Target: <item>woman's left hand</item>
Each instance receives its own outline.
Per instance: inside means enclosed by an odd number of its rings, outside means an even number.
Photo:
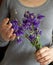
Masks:
[[[53,60],[53,48],[52,48],[45,47],[41,49],[36,52],[35,53],[35,57],[40,64],[42,65],[46,65],[52,62]]]

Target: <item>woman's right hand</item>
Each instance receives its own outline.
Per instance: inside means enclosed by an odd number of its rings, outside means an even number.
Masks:
[[[16,36],[16,34],[13,34],[14,31],[14,29],[12,28],[12,24],[9,22],[9,18],[6,18],[1,22],[1,24],[0,24],[0,35],[2,37],[2,39],[4,39],[5,41],[13,41],[15,39]],[[8,22],[9,22],[9,23]]]

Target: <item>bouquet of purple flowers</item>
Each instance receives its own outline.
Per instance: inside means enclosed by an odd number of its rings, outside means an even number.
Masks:
[[[27,11],[24,13],[23,21],[22,19],[22,24],[19,24],[18,21],[14,20],[11,21],[12,25],[13,30],[14,28],[14,33],[15,33],[17,37],[17,41],[18,43],[22,43],[23,39],[22,36],[24,36],[30,41],[33,46],[35,46],[36,50],[40,50],[38,49],[42,48],[42,46],[40,42],[40,35],[42,34],[42,30],[40,28],[40,24],[41,20],[46,16],[42,15],[39,14],[35,15],[33,14],[35,13],[29,13],[31,12]]]

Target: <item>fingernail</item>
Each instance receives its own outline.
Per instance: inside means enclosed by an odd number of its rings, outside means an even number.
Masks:
[[[15,34],[14,34],[15,36],[17,35]]]
[[[14,29],[12,27],[11,31],[14,32]]]
[[[10,25],[12,26],[11,22]]]

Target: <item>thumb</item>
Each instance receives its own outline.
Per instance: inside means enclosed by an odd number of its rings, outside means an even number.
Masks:
[[[5,25],[9,22],[9,18],[5,18],[2,23],[4,25]]]

